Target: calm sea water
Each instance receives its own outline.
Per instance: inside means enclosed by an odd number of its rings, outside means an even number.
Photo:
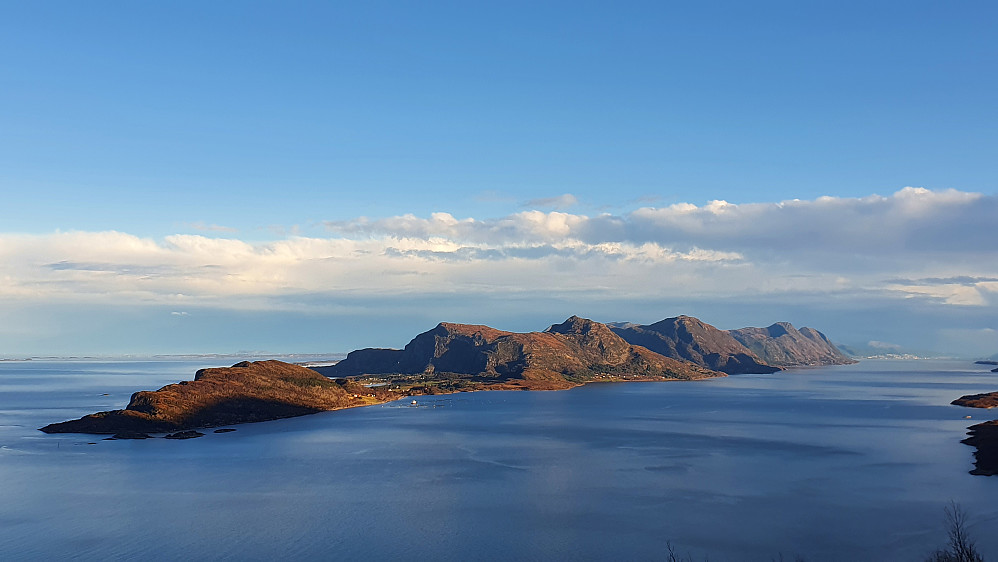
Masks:
[[[42,362],[0,363],[0,559],[212,559],[257,560],[315,557],[347,559],[657,560],[663,558],[668,540],[682,553],[714,561],[767,560],[799,554],[810,560],[918,560],[946,542],[942,507],[954,499],[970,513],[973,533],[987,559],[998,560],[998,477],[971,477],[973,448],[959,443],[967,425],[998,415],[947,405],[961,394],[998,390],[998,376],[968,362],[865,362],[855,365],[695,382],[600,384],[559,392],[489,392],[420,399],[418,408],[397,403],[242,426],[235,432],[188,440],[105,441],[90,435],[44,435],[35,428],[95,411],[123,407],[132,392],[191,378],[196,369],[214,365],[192,362]]]

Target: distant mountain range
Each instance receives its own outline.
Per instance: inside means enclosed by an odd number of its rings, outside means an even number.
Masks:
[[[595,380],[626,380],[697,379],[723,375],[707,366],[669,357],[628,342],[604,324],[574,316],[560,324],[553,325],[543,332],[517,333],[501,331],[486,326],[443,323],[417,336],[402,349],[363,349],[349,353],[345,359],[334,365],[313,368],[318,372],[333,378],[363,375],[431,375],[439,379],[459,380],[466,384],[472,383],[534,389],[550,389],[567,388]]]
[[[788,323],[778,323],[769,327],[722,331],[696,318],[685,316],[670,318],[648,325],[625,323],[603,324],[574,316],[560,324],[553,325],[543,332],[519,333],[505,332],[485,326],[444,323],[416,337],[403,349],[364,349],[351,352],[342,362],[314,369],[330,377],[384,374],[415,374],[449,373],[476,377],[481,382],[501,382],[527,387],[558,387],[593,380],[593,376],[614,377],[622,374],[674,378],[702,378],[711,372],[729,374],[770,373],[788,367],[847,364],[855,362],[840,351],[819,331],[808,328],[796,329]]]

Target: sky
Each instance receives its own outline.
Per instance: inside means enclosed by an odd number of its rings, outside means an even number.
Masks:
[[[993,103],[998,85],[998,3],[972,0],[959,2],[255,2],[0,2],[0,357],[177,353],[327,353],[366,347],[397,347],[441,321],[480,323],[515,331],[541,330],[574,314],[599,320],[647,323],[686,313],[724,329],[786,321],[822,330],[835,342],[872,349],[982,357],[998,353],[998,104]]]

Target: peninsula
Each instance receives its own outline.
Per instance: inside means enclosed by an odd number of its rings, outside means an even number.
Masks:
[[[230,367],[198,370],[193,381],[184,381],[166,386],[156,391],[135,392],[125,409],[95,413],[76,420],[51,424],[40,429],[46,433],[133,434],[173,432],[192,429],[293,417],[324,411],[379,403],[389,396],[370,396],[376,393],[352,381],[344,380],[333,381],[307,368],[274,360],[238,363]]]
[[[443,323],[415,337],[402,349],[360,349],[334,365],[308,368],[275,360],[237,363],[231,367],[198,370],[193,380],[168,385],[158,390],[134,393],[125,409],[91,414],[79,419],[47,425],[40,430],[49,433],[132,434],[163,433],[285,418],[332,410],[382,403],[407,396],[483,390],[562,390],[592,382],[695,380],[725,376],[729,373],[772,372],[780,369],[767,364],[728,334],[690,317],[671,318],[649,326],[603,324],[575,316],[542,332],[514,333],[479,325]],[[812,331],[836,353],[841,353],[818,332]],[[647,342],[653,350],[636,342]]]

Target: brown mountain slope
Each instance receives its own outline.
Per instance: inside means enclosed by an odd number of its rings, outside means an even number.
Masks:
[[[79,419],[48,425],[40,430],[47,433],[82,433],[105,434],[126,432],[153,433],[277,419],[380,402],[377,398],[367,397],[370,391],[350,381],[333,381],[307,368],[276,361],[241,362],[231,367],[204,369],[197,372],[194,380],[168,385],[156,391],[143,391],[134,393],[126,409],[92,414]]]
[[[819,331],[805,327],[798,331],[790,323],[780,322],[765,328],[757,328],[751,327],[728,331],[732,336],[768,364],[781,367],[832,365],[851,364],[856,362],[844,354]]]
[[[729,374],[758,373],[772,373],[779,370],[779,368],[768,365],[728,333],[718,329],[693,317],[681,316],[673,318],[668,318],[650,325],[626,324],[612,327],[613,331],[629,343],[641,346],[667,357],[689,361],[702,366]]]
[[[588,381],[621,379],[632,380],[699,379],[723,375],[696,365],[667,358],[641,347],[631,345],[615,334],[605,325],[574,316],[563,323],[552,326],[544,332],[519,333],[505,332],[482,326],[442,323],[433,329],[417,336],[402,350],[368,349],[355,351],[337,365],[315,369],[328,376],[341,377],[361,375],[425,375],[440,378],[451,374],[468,376],[475,383],[512,388],[554,389],[571,387]]]

